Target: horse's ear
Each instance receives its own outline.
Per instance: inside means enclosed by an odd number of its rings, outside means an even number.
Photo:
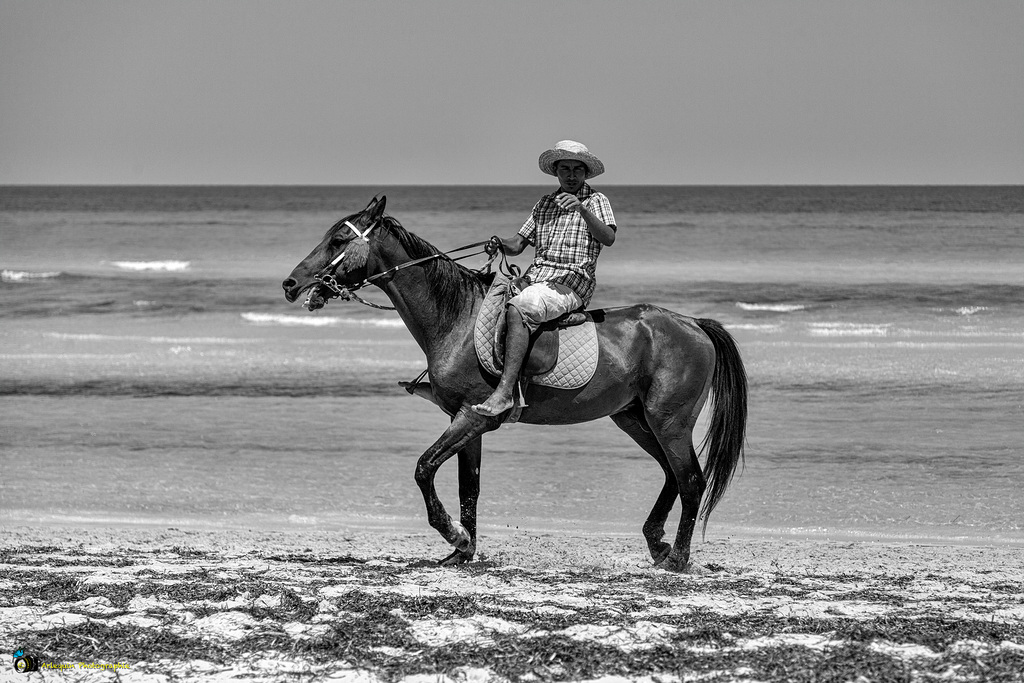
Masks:
[[[363,211],[368,216],[370,223],[374,223],[380,220],[383,215],[386,204],[386,195],[381,195],[378,197],[374,197]]]

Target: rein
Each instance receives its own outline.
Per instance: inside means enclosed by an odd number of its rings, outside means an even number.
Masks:
[[[396,310],[391,306],[385,306],[366,301],[353,292],[373,283],[379,279],[390,277],[401,270],[440,258],[446,258],[452,261],[457,261],[486,252],[482,250],[451,259],[450,254],[487,245],[491,240],[487,240],[466,245],[444,252],[440,252],[403,263],[371,276],[353,285],[343,286],[338,282],[335,276],[337,269],[347,254],[347,250],[343,251],[313,278],[320,286],[311,289],[303,306],[308,309],[311,303],[323,305],[332,298],[340,298],[345,301],[353,299],[364,305],[381,310]],[[350,221],[345,221],[344,225],[351,229],[360,238],[368,244],[371,230],[381,224],[380,220],[361,233]],[[498,254],[494,254],[480,272],[488,272]],[[321,295],[322,287],[331,293],[326,299]]]

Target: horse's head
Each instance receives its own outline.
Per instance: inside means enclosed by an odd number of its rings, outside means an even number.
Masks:
[[[292,303],[304,292],[311,290],[307,304],[310,311],[320,308],[338,292],[331,290],[332,283],[342,287],[361,282],[368,276],[367,267],[371,242],[380,228],[387,198],[382,196],[372,200],[361,212],[343,218],[331,227],[320,242],[294,269],[282,285],[287,300]]]

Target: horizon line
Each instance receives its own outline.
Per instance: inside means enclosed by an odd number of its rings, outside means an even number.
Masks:
[[[550,186],[554,181],[547,183],[322,183],[0,183],[0,188],[127,188],[228,188],[251,187],[284,188],[313,187],[423,187],[521,187],[526,188]],[[597,183],[605,187],[692,187],[696,188],[739,187],[753,188],[762,187],[804,187],[827,188],[852,187],[874,188],[883,187],[930,187],[934,188],[953,187],[996,187],[1015,188],[1024,187],[1024,182],[1018,183]]]

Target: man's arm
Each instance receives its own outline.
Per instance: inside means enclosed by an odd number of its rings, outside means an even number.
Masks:
[[[527,240],[521,235],[517,233],[512,236],[505,238],[500,238],[496,236],[491,239],[499,241],[502,245],[502,249],[507,256],[516,256],[523,252],[528,244]]]
[[[602,221],[584,206],[580,205],[578,210],[587,224],[590,232],[593,237],[604,246],[609,247],[614,243],[616,234],[614,229]]]
[[[561,193],[554,199],[562,209],[578,211],[586,223],[592,237],[606,247],[611,247],[615,240],[615,230],[601,220],[592,212],[584,206],[577,196],[567,193]]]

